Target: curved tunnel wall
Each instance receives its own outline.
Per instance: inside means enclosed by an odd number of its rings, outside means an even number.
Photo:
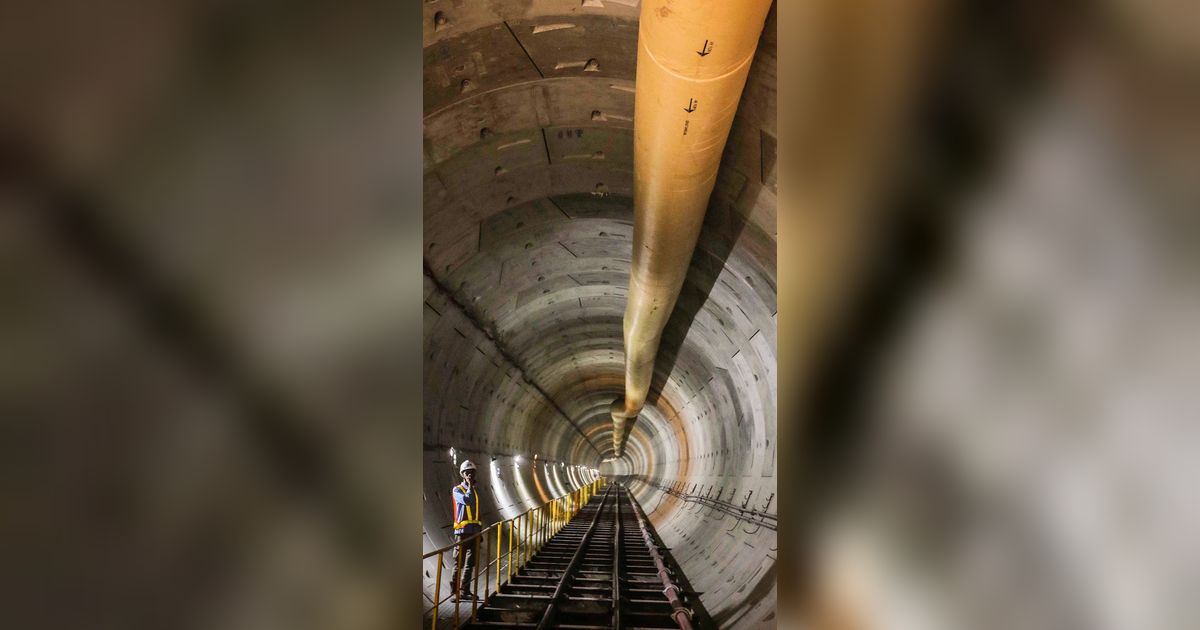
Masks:
[[[612,461],[609,402],[623,390],[622,322],[632,246],[632,134],[637,8],[612,2],[582,8],[576,3],[497,3],[472,7],[426,2],[424,256],[425,260],[424,405],[426,549],[450,543],[450,488],[458,479],[456,463],[469,456],[481,467],[485,522],[510,517],[588,479],[591,469],[626,479],[715,621],[723,627],[754,625],[773,618],[775,533],[671,497],[664,486],[775,513],[775,349],[774,16],[770,15],[725,154],[696,254],[660,352],[650,401],[629,436],[625,456]]]

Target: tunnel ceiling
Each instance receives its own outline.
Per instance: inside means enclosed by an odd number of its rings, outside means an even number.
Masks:
[[[424,80],[425,448],[548,457],[592,466],[611,455],[611,421],[607,406],[623,389],[622,325],[632,246],[633,117],[638,3],[614,0],[457,3],[439,0],[424,4]],[[696,254],[676,311],[665,333],[649,403],[632,431],[626,455],[629,470],[664,478],[684,478],[689,473],[774,475],[775,376],[775,11],[771,11],[728,142]]]

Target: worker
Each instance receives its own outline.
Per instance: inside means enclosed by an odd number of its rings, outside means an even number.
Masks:
[[[455,548],[455,570],[451,587],[457,601],[474,599],[475,595],[471,591],[471,581],[476,561],[479,539],[462,544],[466,540],[479,533],[482,529],[479,511],[479,499],[477,487],[475,483],[476,465],[469,460],[465,460],[459,468],[463,482],[455,486],[452,491],[454,506],[454,529],[455,539],[458,544]]]

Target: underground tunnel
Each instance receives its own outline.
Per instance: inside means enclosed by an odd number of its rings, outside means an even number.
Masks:
[[[776,128],[776,16],[765,14],[721,144],[699,236],[662,335],[644,403],[617,434],[614,403],[628,392],[626,324],[638,248],[638,107],[643,0],[429,0],[412,16],[366,11],[363,3],[138,3],[131,11],[74,0],[19,4],[1,24],[9,99],[0,108],[0,256],[6,298],[0,324],[3,628],[356,629],[408,627],[446,593],[455,515],[450,491],[467,459],[477,464],[480,500],[469,520],[506,525],[537,533],[520,594],[558,590],[532,573],[574,561],[603,600],[605,574],[627,603],[619,620],[594,599],[590,626],[770,628],[800,611],[812,627],[1143,630],[1195,627],[1197,546],[1199,320],[1197,99],[1197,41],[1173,5],[1110,2],[1105,9],[1030,3],[965,3],[944,23],[923,3],[831,3],[783,46],[789,82],[812,87],[813,102],[789,100]],[[793,307],[796,286],[826,282],[856,292],[830,332],[796,340],[812,312]],[[783,213],[784,246],[776,252],[776,141],[804,139],[784,192],[807,190],[805,212]],[[925,86],[904,75],[906,39],[924,45],[939,28]],[[798,264],[835,254],[841,239],[863,242],[864,269]],[[730,49],[724,37],[686,38],[685,56],[712,61]],[[670,111],[696,126],[714,100],[687,94]],[[776,433],[777,408],[800,420],[800,444]],[[495,546],[487,547],[482,592],[495,597]],[[913,118],[901,115],[904,90],[919,96]],[[887,163],[876,183],[864,172],[874,158]],[[820,164],[833,192],[805,177]],[[811,373],[795,386],[796,356]],[[775,515],[787,528],[781,557]],[[424,231],[416,217],[424,178]]]
[[[558,589],[533,573],[573,562],[598,594],[588,626],[773,628],[800,610],[813,627],[1138,630],[1195,626],[1198,399],[1197,98],[1197,41],[1173,7],[1129,2],[1089,10],[1038,3],[965,3],[943,24],[925,3],[816,3],[828,11],[783,45],[789,81],[815,88],[776,125],[776,16],[765,14],[704,204],[703,224],[657,350],[645,401],[618,435],[613,403],[627,394],[625,327],[638,248],[638,110],[642,0],[429,0],[412,16],[365,11],[362,3],[141,3],[129,11],[76,0],[16,4],[1,40],[12,98],[0,107],[0,255],[6,298],[1,321],[3,628],[356,629],[409,627],[446,594],[455,514],[450,493],[466,460],[475,462],[480,501],[469,519],[520,528],[524,596]],[[830,332],[796,340],[812,312],[792,307],[796,287],[824,282],[856,292]],[[805,212],[783,213],[784,246],[776,252],[776,141],[805,139],[784,191],[807,190]],[[924,45],[939,21],[928,87],[909,80],[904,40]],[[838,240],[863,242],[864,269],[798,264],[837,254]],[[712,61],[730,49],[725,37],[686,38],[685,56]],[[685,94],[670,110],[696,126],[714,100]],[[501,576],[490,534],[479,592],[494,598]],[[776,433],[777,408],[800,420],[800,444]],[[619,620],[604,600],[606,574],[626,605]],[[920,97],[913,118],[900,115],[904,90]],[[804,179],[819,164],[835,191]],[[876,183],[864,172],[875,157],[886,164]],[[811,373],[795,386],[796,356]],[[775,515],[787,528],[781,557]],[[416,217],[424,178],[424,230]]]
[[[775,17],[765,4],[746,49],[744,87],[730,97],[728,138],[715,157],[720,163],[702,206],[703,223],[673,310],[664,326],[644,406],[618,437],[611,407],[626,389],[626,349],[622,335],[631,283],[638,189],[635,167],[635,98],[651,84],[639,85],[639,3],[626,1],[453,3],[441,0],[424,3],[424,344],[423,459],[425,624],[440,607],[440,624],[451,624],[446,584],[455,568],[452,554],[427,555],[455,543],[452,493],[464,461],[476,463],[481,527],[512,519],[583,487],[596,488],[583,518],[612,492],[605,516],[626,492],[637,502],[658,537],[698,627],[739,628],[774,624],[776,593],[776,344]],[[697,65],[721,59],[732,38],[698,39],[688,53]],[[696,120],[717,97],[684,99],[670,121]],[[487,576],[498,573],[488,550],[475,565]],[[637,527],[627,503],[625,527]],[[511,614],[495,619],[530,621]]]

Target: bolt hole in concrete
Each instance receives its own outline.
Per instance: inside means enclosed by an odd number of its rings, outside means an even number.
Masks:
[[[436,12],[434,17],[435,31],[439,30],[448,24],[448,19],[443,11]]]
[[[598,63],[596,59],[592,58],[587,61],[584,68],[584,72],[594,72],[599,70]]]
[[[486,139],[492,135],[493,131],[488,127],[483,127],[480,131],[480,139]]]

